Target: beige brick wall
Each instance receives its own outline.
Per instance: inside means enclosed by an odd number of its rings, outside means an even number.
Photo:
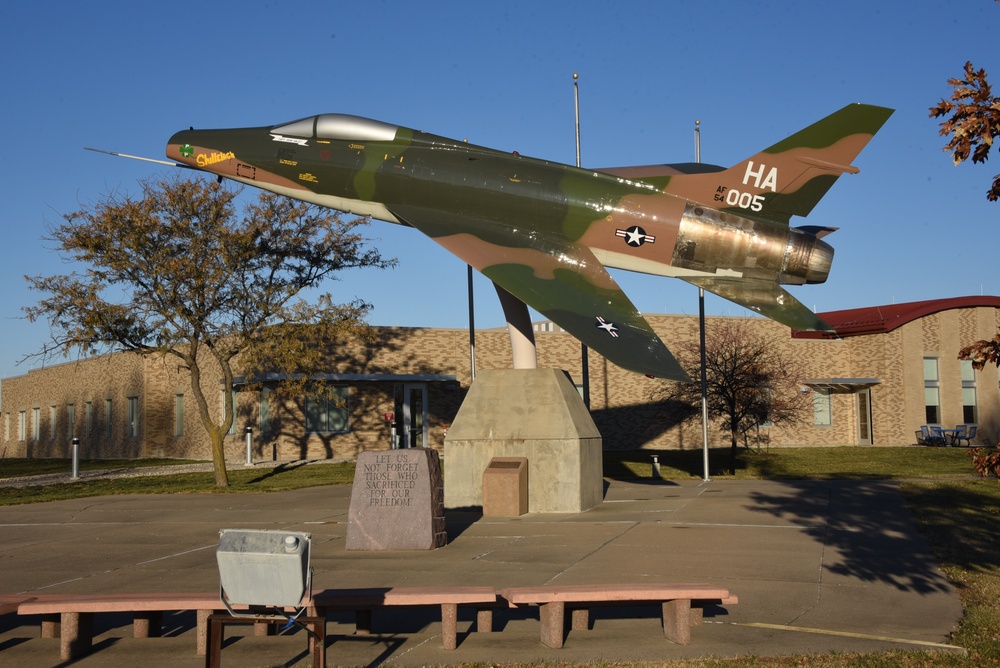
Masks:
[[[6,456],[21,457],[69,457],[73,437],[80,438],[80,456],[84,458],[135,458],[145,456],[143,445],[146,431],[140,418],[137,436],[128,436],[126,426],[126,406],[129,398],[137,398],[141,407],[144,398],[143,361],[139,356],[122,354],[106,356],[90,360],[53,365],[30,371],[23,376],[2,380],[2,411],[5,417],[9,415],[11,426],[10,440],[4,440]],[[17,433],[18,415],[21,411],[26,415],[26,439],[20,440]],[[40,423],[36,430],[32,423],[37,408]],[[74,415],[73,424],[69,424],[70,404]],[[106,417],[110,406],[110,423]],[[88,430],[88,409],[90,416]]]
[[[3,447],[7,456],[67,457],[70,445],[68,405],[76,407],[73,434],[81,438],[81,457],[90,458],[176,457],[210,459],[210,450],[184,367],[172,356],[141,358],[132,354],[118,354],[52,366],[2,381]],[[939,312],[909,323],[889,333],[836,340],[791,339],[789,329],[766,319],[753,319],[753,323],[781,346],[785,354],[799,363],[806,378],[880,378],[871,391],[872,431],[875,444],[909,444],[924,419],[923,357],[939,358],[943,421],[947,426],[962,421],[960,366],[956,351],[972,340],[992,337],[1000,325],[1000,308],[966,308]],[[239,462],[245,455],[244,426],[253,425],[255,459],[354,458],[361,450],[390,448],[388,427],[382,415],[394,410],[393,382],[348,382],[350,430],[343,434],[305,434],[302,399],[270,402],[270,431],[260,434],[258,392],[238,392],[236,434],[226,438],[227,458]],[[346,344],[331,351],[331,373],[408,376],[453,376],[457,382],[432,381],[428,385],[429,445],[441,449],[446,429],[456,414],[470,382],[469,334],[463,329],[380,328],[372,345]],[[664,382],[621,370],[590,350],[589,357],[591,411],[608,448],[701,448],[701,420],[679,423],[651,400]],[[819,427],[810,423],[770,430],[770,445],[849,445],[857,443],[857,397],[851,393],[834,393],[832,425]],[[565,369],[577,384],[581,383],[581,346],[577,340],[560,332],[537,332],[539,366]],[[981,430],[994,443],[1000,435],[1000,394],[996,367],[989,367],[976,375]],[[477,369],[505,368],[510,365],[509,339],[505,329],[476,331]],[[668,346],[675,350],[698,338],[698,323],[694,316],[648,315],[647,319]],[[128,437],[125,415],[128,398],[138,399],[140,412],[138,436]],[[710,426],[710,445],[728,446],[728,435],[715,425]],[[207,391],[209,408],[217,419],[223,396]],[[219,373],[204,371],[205,387],[219,387]],[[25,412],[26,439],[17,438],[20,412]],[[38,438],[31,437],[35,408],[39,414]],[[178,397],[183,396],[183,421],[178,429]],[[91,430],[86,430],[85,406],[91,405]],[[111,425],[105,419],[106,402],[111,401]]]

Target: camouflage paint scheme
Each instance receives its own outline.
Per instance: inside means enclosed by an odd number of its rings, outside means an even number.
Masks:
[[[588,170],[499,151],[382,122],[341,114],[324,114],[272,127],[179,131],[168,141],[167,156],[179,163],[303,201],[416,228],[617,365],[636,372],[661,378],[687,381],[687,375],[605,268],[610,267],[680,278],[798,330],[825,330],[830,328],[779,285],[825,282],[834,250],[821,238],[836,228],[789,227],[791,215],[806,216],[842,173],[859,171],[850,164],[892,113],[891,109],[854,103],[729,169],[698,163]]]

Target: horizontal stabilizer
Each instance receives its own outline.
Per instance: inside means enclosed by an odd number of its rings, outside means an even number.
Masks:
[[[779,285],[771,281],[718,277],[682,277],[685,281],[709,291],[716,295],[776,321],[793,329],[803,331],[834,331],[831,327]]]
[[[797,226],[796,229],[815,236],[820,239],[839,230],[839,228],[835,227],[812,225],[804,225],[802,226]]]

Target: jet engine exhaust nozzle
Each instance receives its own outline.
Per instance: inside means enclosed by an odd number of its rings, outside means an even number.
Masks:
[[[826,281],[830,272],[834,255],[834,250],[832,246],[812,234],[806,233],[796,229],[790,231],[780,283],[797,285],[806,284],[818,284]]]

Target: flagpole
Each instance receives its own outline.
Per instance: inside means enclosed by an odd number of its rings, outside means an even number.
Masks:
[[[590,406],[589,367],[589,352],[586,344],[581,343],[581,372],[582,392],[584,404],[589,410]],[[578,73],[573,73],[574,86],[575,120],[576,154],[576,167],[581,168],[580,129]]]
[[[708,483],[709,479],[708,425],[707,400],[707,371],[706,348],[705,299],[705,292],[703,287],[699,287],[699,320],[700,354],[701,403],[702,423],[703,461],[703,481]],[[696,162],[701,163],[700,128],[700,120],[695,120],[695,148]]]

